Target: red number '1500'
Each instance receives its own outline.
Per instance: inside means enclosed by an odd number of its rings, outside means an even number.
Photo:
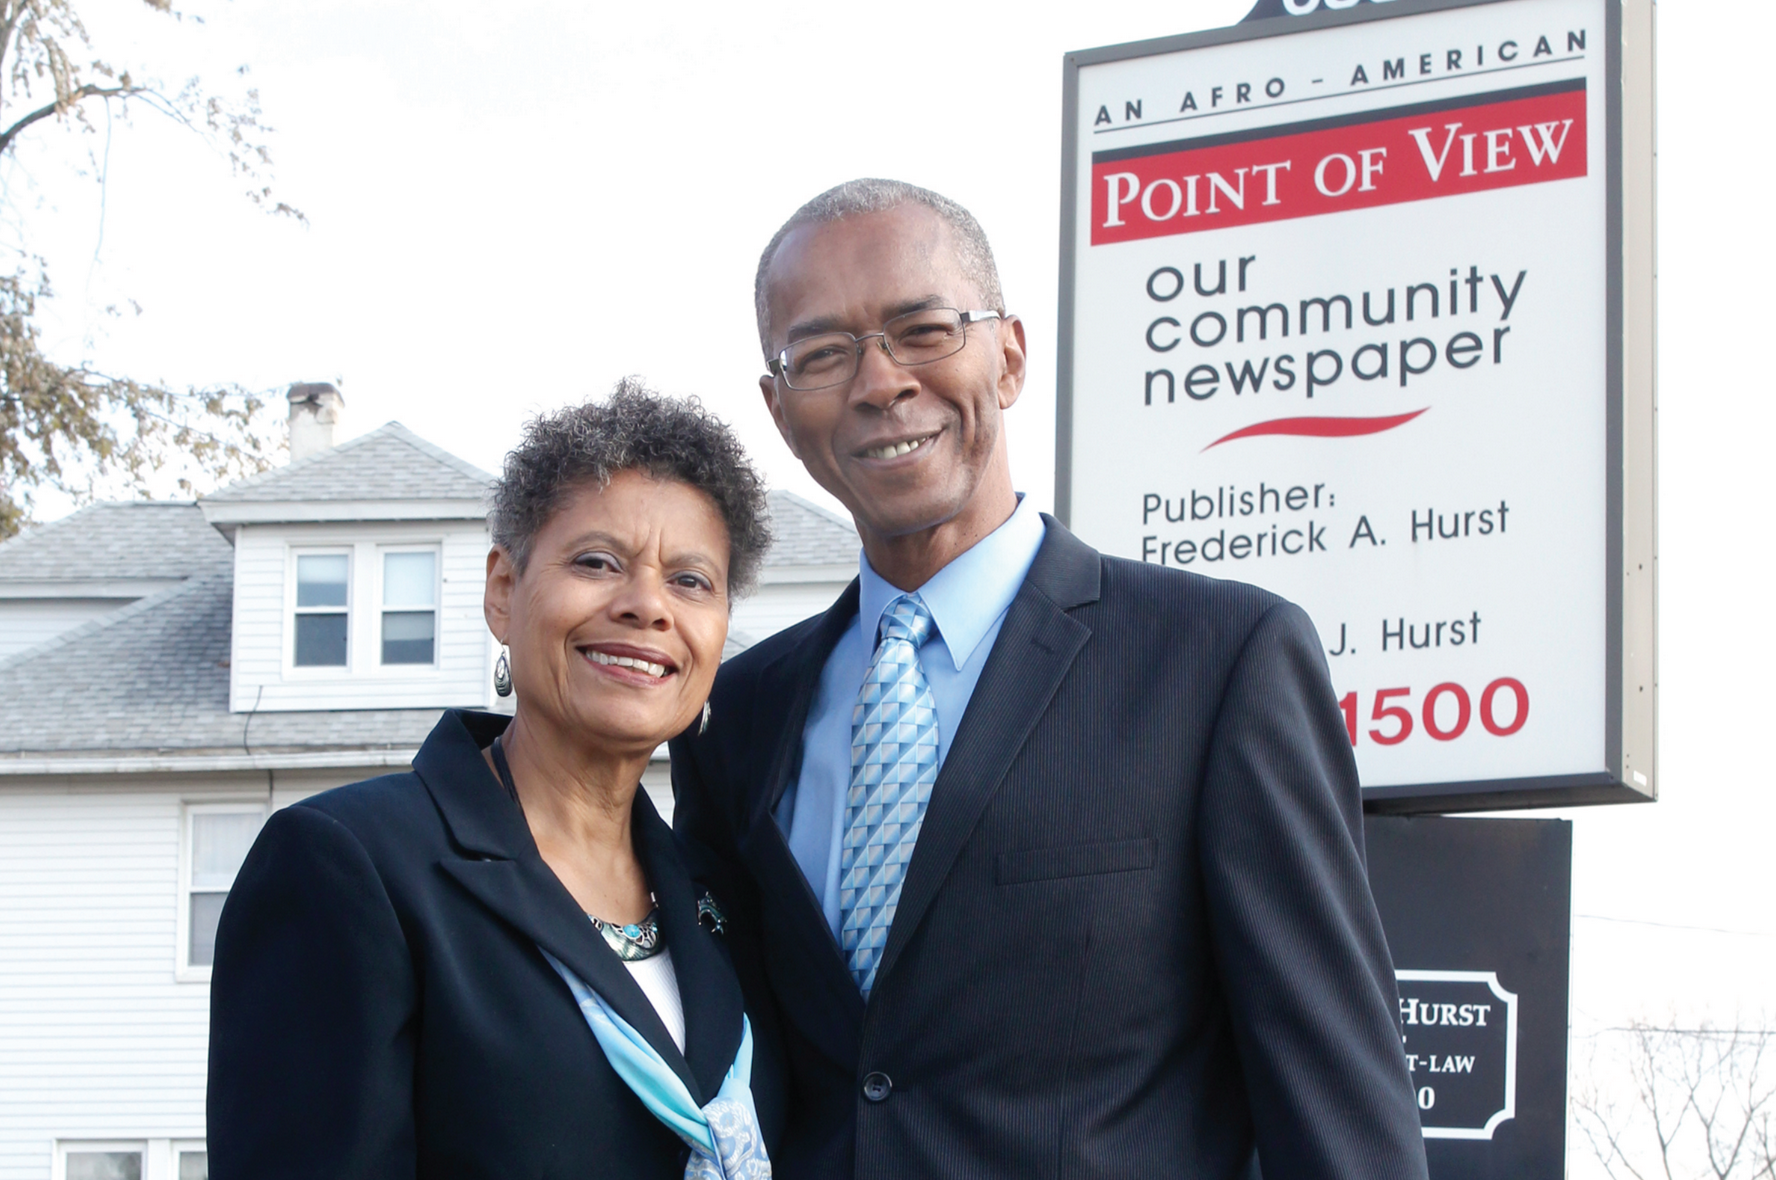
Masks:
[[[1443,682],[1430,689],[1424,696],[1419,714],[1424,732],[1436,741],[1452,741],[1466,732],[1476,710],[1467,690],[1455,682]],[[1523,682],[1511,677],[1500,677],[1487,684],[1479,695],[1478,712],[1481,725],[1493,736],[1508,737],[1522,729],[1529,715],[1529,697]],[[1368,737],[1378,745],[1390,746],[1400,744],[1415,732],[1415,719],[1409,703],[1414,690],[1407,688],[1388,688],[1375,691],[1370,718],[1378,726],[1368,729]],[[1357,745],[1359,729],[1358,692],[1347,692],[1339,701],[1352,746]],[[1439,718],[1439,706],[1445,697],[1452,699],[1455,712],[1451,721],[1446,708]],[[1513,698],[1509,707],[1500,698]]]

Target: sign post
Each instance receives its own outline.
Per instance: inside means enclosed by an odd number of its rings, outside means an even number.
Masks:
[[[1650,0],[1340,0],[1336,11],[1297,1],[1290,15],[1216,31],[1067,55],[1065,74],[1056,511],[1083,538],[1109,553],[1263,585],[1305,606],[1320,630],[1371,811],[1413,812],[1646,800],[1655,797],[1652,7]]]

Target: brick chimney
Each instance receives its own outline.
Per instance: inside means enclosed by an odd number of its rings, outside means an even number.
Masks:
[[[289,412],[288,416],[290,460],[294,462],[334,446],[335,428],[343,411],[343,397],[332,383],[296,383],[288,390]]]

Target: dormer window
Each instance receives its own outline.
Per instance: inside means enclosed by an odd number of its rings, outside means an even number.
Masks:
[[[381,663],[385,665],[430,665],[436,663],[438,573],[436,550],[427,549],[416,551],[383,551],[382,563]]]
[[[429,538],[414,537],[389,543],[366,539],[344,544],[307,544],[287,549],[285,594],[286,669],[301,684],[368,676],[380,680],[435,676],[442,664],[445,647],[442,634],[443,547]]]
[[[350,551],[300,553],[296,555],[296,579],[293,664],[298,667],[344,667],[348,664]]]

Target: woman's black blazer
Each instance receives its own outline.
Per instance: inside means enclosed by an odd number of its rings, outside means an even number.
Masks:
[[[684,1003],[687,1049],[680,1055],[644,994],[539,855],[521,812],[479,754],[506,725],[504,716],[446,712],[416,757],[413,770],[331,790],[273,814],[248,856],[221,916],[212,981],[208,1116],[208,1158],[214,1180],[394,1180],[398,1178],[675,1178],[681,1176],[686,1147],[648,1112],[611,1068],[564,982],[537,948],[545,947],[597,991],[672,1064],[700,1103],[714,1097],[740,1043],[743,1001],[725,941],[697,921],[700,890],[687,875],[672,834],[641,791],[634,800],[634,845],[653,888]],[[783,1122],[782,1068],[773,1021],[755,1012],[753,1091],[768,1146]]]

